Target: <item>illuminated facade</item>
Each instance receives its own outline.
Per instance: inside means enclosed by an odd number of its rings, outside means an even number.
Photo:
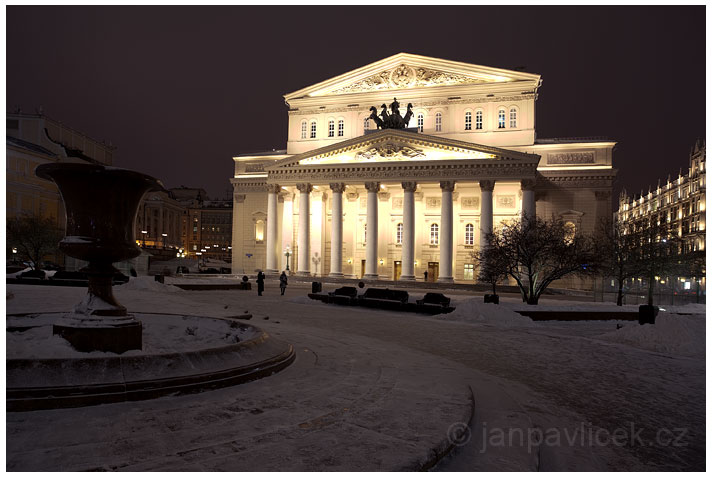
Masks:
[[[413,280],[428,271],[428,279],[443,282],[474,279],[473,252],[498,222],[534,213],[542,217],[560,216],[580,231],[591,232],[601,217],[610,217],[612,182],[617,172],[611,167],[615,142],[595,139],[537,139],[535,131],[535,104],[541,82],[540,75],[461,63],[401,53],[285,96],[289,120],[286,150],[234,156],[233,273],[288,270],[304,275],[363,277],[390,280]],[[403,114],[409,103],[413,104],[409,130],[377,130],[369,108],[392,103],[396,96]]]
[[[619,198],[618,220],[629,228],[641,227],[652,222],[659,224],[670,224],[683,240],[684,252],[705,250],[706,216],[706,147],[704,141],[698,141],[691,152],[689,169],[686,175],[679,174],[675,179],[668,178],[665,184],[658,183],[657,188],[631,198],[624,190]]]

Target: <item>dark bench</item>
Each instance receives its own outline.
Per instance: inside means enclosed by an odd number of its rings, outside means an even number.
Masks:
[[[369,288],[362,295],[358,296],[358,305],[369,307],[378,308],[399,310],[403,309],[408,302],[408,291],[385,289]]]
[[[358,291],[357,291],[356,287],[345,286],[328,293],[328,302],[337,304],[342,305],[355,305],[357,302]]]

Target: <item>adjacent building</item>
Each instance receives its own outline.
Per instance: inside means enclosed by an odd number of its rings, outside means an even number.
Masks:
[[[304,275],[323,275],[405,280],[425,277],[442,282],[474,279],[475,265],[471,254],[499,222],[527,215],[562,218],[578,231],[591,232],[602,217],[610,217],[612,183],[617,173],[613,166],[614,141],[601,138],[537,139],[535,127],[535,106],[542,80],[540,75],[401,53],[285,95],[289,118],[286,149],[235,155],[232,255],[233,273],[288,270]],[[396,110],[410,121],[407,129],[377,129],[384,113]]]
[[[691,151],[688,171],[683,175],[682,171],[674,178],[668,177],[664,184],[658,183],[656,188],[636,196],[629,196],[625,190],[620,194],[618,211],[616,213],[618,221],[624,224],[630,229],[641,227],[654,223],[661,224],[669,224],[683,241],[683,252],[698,251],[705,251],[706,217],[706,146],[704,140],[699,140]]]

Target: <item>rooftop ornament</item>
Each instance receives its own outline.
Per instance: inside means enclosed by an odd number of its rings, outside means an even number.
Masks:
[[[375,106],[370,107],[371,115],[369,118],[375,122],[378,129],[404,129],[408,127],[408,124],[413,114],[412,107],[413,107],[412,103],[408,103],[405,117],[401,116],[399,109],[400,104],[394,96],[394,100],[390,106],[390,114],[388,113],[388,109],[385,103],[381,105],[381,109],[380,118]]]

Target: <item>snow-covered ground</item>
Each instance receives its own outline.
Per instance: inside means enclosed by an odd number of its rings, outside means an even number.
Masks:
[[[430,317],[411,314],[329,305],[307,299],[309,284],[289,284],[287,295],[280,297],[276,281],[268,279],[263,298],[254,291],[184,291],[143,278],[113,289],[118,300],[132,311],[204,315],[218,317],[252,312],[252,323],[297,347],[299,367],[304,366],[306,354],[313,354],[318,364],[338,375],[344,367],[363,371],[344,382],[330,380],[329,373],[309,375],[298,367],[253,383],[231,388],[230,396],[257,397],[266,392],[280,394],[280,380],[293,380],[301,372],[300,382],[288,382],[288,387],[326,386],[330,391],[313,397],[308,404],[334,416],[333,399],[356,399],[357,385],[368,384],[369,390],[383,390],[419,377],[428,393],[444,392],[457,383],[473,388],[476,404],[475,420],[469,424],[472,435],[438,469],[476,471],[510,469],[568,470],[699,470],[705,469],[705,306],[694,306],[661,312],[654,326],[620,321],[536,322],[513,312],[528,307],[516,298],[505,298],[499,306],[481,303],[483,298],[453,293],[454,313]],[[239,421],[240,433],[255,438],[249,427],[261,430],[260,440],[229,445],[227,426],[219,421],[190,420],[202,411],[226,413],[212,398],[229,396],[224,391],[127,404],[7,415],[8,470],[41,469],[30,464],[45,463],[48,469],[88,469],[91,463],[102,469],[299,469],[304,470],[363,469],[357,456],[348,455],[352,440],[373,440],[373,454],[380,444],[393,458],[409,452],[408,443],[418,443],[418,419],[433,421],[415,402],[380,394],[379,414],[368,423],[394,423],[413,434],[399,445],[372,435],[355,434],[353,425],[335,418],[314,430],[307,448],[294,448],[292,423],[305,407],[276,403],[273,421]],[[80,288],[8,285],[7,313],[69,310],[86,292]],[[567,300],[542,299],[539,310],[621,310],[611,305]],[[262,456],[269,435],[270,452],[283,453],[277,463],[260,467],[259,461],[241,461],[227,457]],[[121,422],[110,427],[116,438],[95,439],[107,413],[120,414]],[[76,465],[75,450],[100,457]],[[70,425],[77,428],[72,435],[50,431]],[[136,443],[131,444],[131,430],[139,430]],[[169,420],[181,421],[173,434]],[[180,458],[193,447],[190,461]],[[380,369],[374,382],[366,377]],[[426,291],[412,291],[413,300]],[[387,459],[380,468],[390,469]],[[535,439],[541,432],[547,440]],[[398,403],[409,405],[399,411]]]

